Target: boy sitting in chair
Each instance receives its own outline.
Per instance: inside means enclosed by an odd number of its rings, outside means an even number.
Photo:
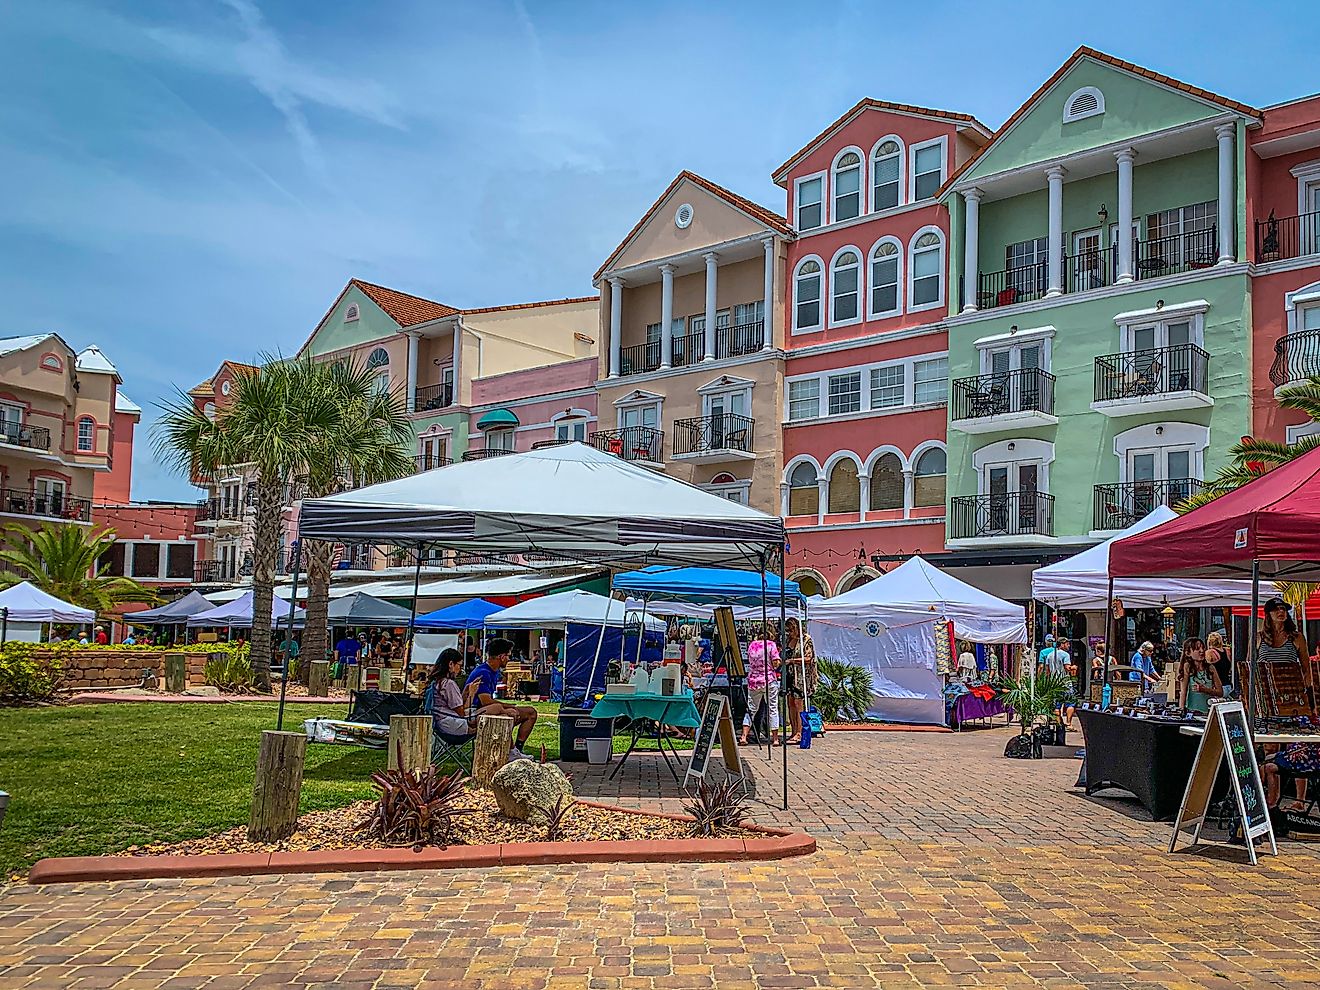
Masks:
[[[507,663],[513,650],[513,643],[506,639],[496,638],[488,641],[486,647],[487,659],[472,670],[468,678],[464,692],[468,708],[473,717],[481,715],[495,715],[513,718],[516,728],[516,742],[511,754],[511,759],[529,759],[523,750],[535,725],[538,713],[535,708],[528,706],[515,706],[498,701],[494,696],[502,676],[501,671]]]

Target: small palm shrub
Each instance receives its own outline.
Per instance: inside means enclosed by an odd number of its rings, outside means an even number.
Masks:
[[[205,683],[227,693],[252,693],[255,689],[255,677],[251,661],[250,648],[246,645],[240,648],[233,648],[224,652],[214,652],[207,656],[203,670]]]
[[[694,819],[691,832],[694,837],[715,837],[724,831],[738,828],[747,817],[747,799],[746,790],[742,782],[734,778],[728,778],[717,784],[710,784],[703,780],[699,788],[684,805],[684,811]]]
[[[864,721],[873,699],[872,694],[873,681],[870,672],[859,666],[826,658],[819,658],[817,664],[818,682],[810,700],[818,708],[825,723],[857,722]]]
[[[377,771],[371,775],[372,786],[378,797],[371,814],[361,827],[370,835],[390,845],[403,846],[447,845],[454,821],[472,810],[455,807],[455,802],[465,791],[463,771],[458,770],[448,775],[441,774],[431,765],[420,771],[399,768]],[[399,759],[403,758],[401,744]]]

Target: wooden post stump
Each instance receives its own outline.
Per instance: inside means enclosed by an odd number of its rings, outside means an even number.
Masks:
[[[489,788],[494,774],[507,763],[512,748],[514,720],[506,716],[483,715],[479,717],[474,747],[472,780],[478,787]]]
[[[346,690],[351,692],[361,690],[362,686],[362,675],[365,668],[360,664],[347,665],[345,674]]]
[[[181,653],[169,653],[164,656],[165,685],[167,693],[176,694],[182,694],[187,686],[187,657]]]
[[[416,771],[424,770],[430,761],[432,718],[426,715],[420,716],[392,715],[390,721],[388,765],[391,770],[397,768]]]
[[[379,679],[379,690],[384,693],[388,693],[392,691],[393,686],[392,681],[392,670],[388,667],[380,668]]]
[[[330,674],[330,661],[311,661],[309,671],[308,692],[311,697],[325,697],[329,696]]]
[[[304,733],[268,731],[262,732],[256,771],[248,835],[250,841],[270,842],[286,838],[296,829],[307,739]]]

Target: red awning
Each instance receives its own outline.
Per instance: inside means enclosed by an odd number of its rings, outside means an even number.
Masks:
[[[1250,574],[1253,560],[1259,560],[1262,578],[1320,582],[1320,447],[1228,494],[1164,524],[1111,544],[1108,573],[1115,577],[1159,576],[1184,577],[1240,577]]]

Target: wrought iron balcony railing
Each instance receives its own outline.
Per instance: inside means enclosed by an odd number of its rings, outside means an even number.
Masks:
[[[414,456],[414,469],[415,473],[423,472],[450,465],[452,462],[451,458],[430,454],[419,454]]]
[[[1140,241],[1136,243],[1135,275],[1138,280],[1154,278],[1213,266],[1217,262],[1218,251],[1217,226],[1212,225],[1207,229]]]
[[[982,310],[1011,305],[1040,298],[1045,295],[1048,281],[1048,266],[1045,260],[1041,262],[1018,266],[995,272],[978,274],[977,308]]]
[[[51,439],[49,428],[34,426],[24,422],[15,422],[7,420],[0,420],[0,440],[9,445],[38,450],[49,451]]]
[[[1255,262],[1266,263],[1320,253],[1320,212],[1314,212],[1276,219],[1272,210],[1267,220],[1255,220]]]
[[[91,522],[91,500],[60,493],[41,492],[3,487],[0,491],[0,511],[15,515],[38,517],[76,522]]]
[[[1185,391],[1206,393],[1209,354],[1195,344],[1180,344],[1167,347],[1147,349],[1100,356],[1095,359],[1094,398],[1096,402],[1140,398]]]
[[[501,448],[488,448],[469,449],[462,456],[462,461],[470,461],[512,454],[517,451]]]
[[[721,359],[740,356],[762,350],[765,344],[764,321],[760,320],[747,323],[716,328],[716,357]]]
[[[981,419],[1012,413],[1034,411],[1053,415],[1055,376],[1040,369],[1022,369],[953,380],[951,420]]]
[[[657,340],[641,344],[621,348],[621,360],[620,375],[640,374],[656,370],[661,366],[661,342]]]
[[[235,560],[205,559],[194,562],[194,582],[199,583],[212,583],[231,582],[235,580],[237,575]]]
[[[1093,522],[1095,530],[1119,530],[1127,528],[1143,518],[1156,508],[1163,505],[1173,507],[1204,488],[1204,483],[1195,479],[1184,478],[1158,481],[1142,481],[1096,485],[1094,489]]]
[[[1268,375],[1276,388],[1306,380],[1315,375],[1320,375],[1320,330],[1307,330],[1288,334],[1275,341],[1275,357]]]
[[[710,416],[682,419],[674,421],[673,446],[673,456],[734,451],[753,453],[754,419],[736,414],[719,414]]]
[[[954,539],[988,538],[1020,536],[1053,536],[1054,496],[1045,493],[1032,491],[970,496],[956,496],[950,499],[949,535]]]
[[[662,461],[664,432],[648,427],[633,426],[614,430],[598,431],[591,433],[591,442],[599,449],[631,461],[643,461],[657,463]]]

